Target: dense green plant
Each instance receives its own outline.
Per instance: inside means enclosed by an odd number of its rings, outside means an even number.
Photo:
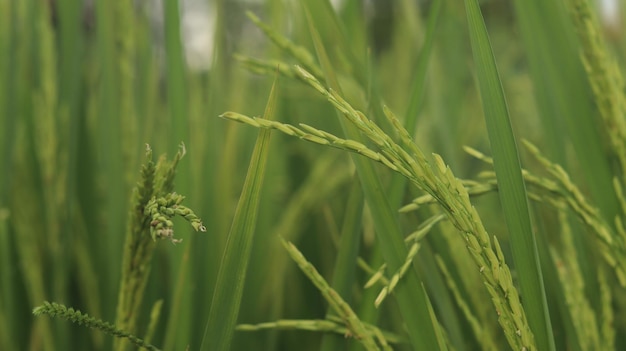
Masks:
[[[622,71],[626,36],[618,29],[622,22],[601,22],[590,0],[510,1],[347,1],[334,9],[329,1],[265,1],[262,5],[220,0],[207,1],[215,13],[214,55],[206,72],[186,68],[180,1],[163,1],[161,28],[150,5],[139,2],[95,0],[92,7],[70,0],[40,1],[0,2],[0,53],[0,107],[1,143],[0,208],[0,350],[128,349],[135,347],[169,350],[363,350],[617,350],[625,347],[626,221],[626,126]],[[151,147],[160,152],[180,147],[175,157],[154,159]],[[209,235],[185,235],[181,219]],[[69,323],[39,316],[67,318]]]

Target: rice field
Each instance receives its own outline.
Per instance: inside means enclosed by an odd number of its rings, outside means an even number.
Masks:
[[[626,130],[624,5],[586,0],[344,1],[118,1],[0,1],[0,163],[5,171],[0,173],[0,350],[528,350],[620,350],[626,348]]]

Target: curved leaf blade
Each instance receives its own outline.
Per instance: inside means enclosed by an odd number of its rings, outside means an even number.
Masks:
[[[510,235],[510,239],[514,262],[518,273],[521,293],[524,298],[524,305],[530,326],[535,336],[537,345],[540,350],[555,350],[539,257],[536,242],[531,224],[526,192],[521,170],[520,162],[506,102],[487,32],[477,0],[465,0],[472,49],[476,71],[494,163],[499,189],[499,194],[505,219]]]

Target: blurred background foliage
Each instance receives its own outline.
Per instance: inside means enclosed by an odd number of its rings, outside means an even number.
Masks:
[[[299,1],[173,0],[153,1],[95,0],[0,1],[0,174],[0,350],[29,350],[110,349],[110,338],[61,321],[32,317],[31,309],[46,300],[64,303],[109,321],[114,320],[131,186],[137,181],[146,143],[156,152],[173,155],[182,140],[189,152],[179,165],[175,186],[208,227],[207,233],[194,233],[184,225],[176,236],[185,240],[176,247],[164,242],[158,244],[139,325],[147,326],[152,305],[162,298],[164,305],[153,343],[169,350],[196,349],[201,341],[223,248],[243,182],[257,130],[216,118],[226,110],[261,116],[273,78],[251,73],[232,57],[236,53],[255,58],[289,60],[244,14],[249,10],[297,44],[315,52]],[[458,177],[471,178],[486,167],[462,152],[463,144],[489,153],[479,97],[475,83],[463,1],[444,1],[438,18],[422,96],[414,96],[412,87],[427,31],[427,19],[435,1],[333,1],[342,33],[351,47],[331,47],[329,51],[350,102],[364,111],[376,111],[373,102],[381,100],[401,116],[412,103],[419,103],[415,140],[424,151],[440,153]],[[607,217],[613,219],[619,208],[612,186],[612,163],[579,57],[577,40],[561,1],[538,2],[536,6],[520,1],[486,0],[481,3],[510,108],[515,134],[538,145],[552,160],[561,164]],[[290,261],[277,239],[279,235],[295,243],[327,279],[331,279],[338,235],[353,178],[353,167],[347,154],[278,135],[273,137],[256,234],[238,321],[254,323],[290,318],[323,318],[326,310],[322,297]],[[460,314],[458,307],[438,301],[451,298],[433,258],[435,252],[443,258],[478,317],[505,348],[494,310],[476,272],[459,270],[469,257],[453,229],[445,224],[427,239],[418,256],[426,288],[457,350],[479,349],[464,319],[445,317]],[[332,107],[300,82],[281,78],[278,84],[277,120],[290,123],[306,123],[341,135]],[[232,350],[319,350],[321,334],[300,331],[236,332]],[[374,311],[371,305],[378,291],[361,289],[369,276],[357,270],[352,307],[365,319],[387,329],[401,330],[401,319],[391,302]],[[601,17],[608,46],[622,68],[626,53],[622,8]],[[475,200],[487,229],[506,243],[506,231],[495,194]],[[377,268],[381,261],[366,208],[364,217],[361,256]],[[547,241],[558,246],[553,212],[540,204],[534,210]],[[331,44],[338,30],[311,7],[322,38]],[[397,216],[407,234],[414,230],[428,212]],[[557,347],[568,344],[560,317],[553,317]],[[586,291],[592,304],[600,304],[593,283]],[[582,260],[581,268],[589,280],[596,273]],[[626,326],[625,313],[616,313],[616,325]],[[381,178],[390,183],[391,173],[379,167]],[[407,191],[398,207],[418,195]]]

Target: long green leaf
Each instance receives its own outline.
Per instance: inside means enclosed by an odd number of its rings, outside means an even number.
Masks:
[[[551,148],[549,155],[562,164],[566,163],[563,137],[553,138],[554,135],[560,135],[564,132],[568,133],[576,153],[576,162],[580,164],[580,170],[585,179],[591,194],[606,219],[612,221],[618,213],[619,207],[612,184],[611,165],[602,148],[603,142],[596,125],[598,121],[594,113],[592,101],[589,97],[589,88],[580,59],[573,28],[567,17],[567,10],[561,1],[535,1],[515,0],[514,4],[529,61],[530,71],[545,133],[545,142]]]
[[[465,0],[472,48],[488,133],[494,160],[494,165],[499,187],[499,193],[505,219],[509,231],[512,251],[519,278],[520,287],[528,320],[540,350],[555,350],[555,346],[550,323],[550,318],[544,288],[536,242],[531,224],[525,187],[523,180],[519,158],[506,102],[486,29],[477,0]]]
[[[97,145],[98,151],[102,152],[101,162],[107,189],[107,211],[114,213],[121,210],[122,214],[126,209],[127,195],[124,191],[124,186],[121,175],[124,171],[120,161],[122,152],[120,143],[110,140],[121,140],[121,132],[118,126],[119,107],[119,96],[115,93],[119,78],[116,72],[115,45],[113,17],[113,11],[110,2],[100,0],[95,2],[96,28],[97,65],[98,73],[101,77],[96,88],[94,105],[97,110],[96,116],[98,135]],[[122,216],[109,216],[106,235],[97,235],[92,244],[92,250],[97,247],[97,266],[107,265],[111,267],[109,272],[121,272],[121,260],[111,261],[107,254],[114,252],[118,255],[123,243],[123,235],[118,234],[124,231],[124,221]],[[115,305],[116,287],[119,276],[108,273],[102,276],[103,297],[102,306]],[[103,319],[112,320],[115,309],[104,310]]]
[[[363,193],[359,181],[354,181],[351,187],[350,195],[346,207],[346,214],[344,219],[336,262],[334,269],[332,284],[332,288],[348,303],[350,303],[351,290],[355,279],[355,269],[359,246],[361,242],[361,226],[363,207]],[[345,349],[345,338],[340,338],[336,335],[329,334],[325,334],[322,340],[321,351],[329,351],[341,349]],[[327,312],[327,317],[332,315],[330,309]]]
[[[514,0],[516,17],[529,65],[529,70],[544,136],[541,143],[547,146],[545,153],[554,161],[560,164],[573,175],[575,181],[585,181],[589,194],[601,211],[605,219],[611,221],[617,215],[619,208],[612,183],[611,161],[604,155],[603,142],[597,127],[598,119],[594,112],[593,100],[589,98],[589,88],[580,59],[574,31],[564,1],[534,1]],[[583,233],[574,236],[575,244],[581,258],[580,265],[587,283],[586,289],[592,301],[599,303],[599,293],[595,281],[596,271],[593,265],[593,255]],[[576,158],[567,157],[566,150],[569,139],[575,151]],[[577,225],[572,225],[572,230],[578,230]]]
[[[259,200],[265,172],[270,138],[270,131],[261,131],[255,146],[243,189],[228,236],[219,271],[210,311],[200,350],[228,350],[231,342],[239,311],[246,273],[254,236],[257,219]],[[274,117],[276,102],[276,81],[272,88],[265,112],[264,117],[270,119]]]
[[[426,80],[430,58],[432,54],[437,22],[438,24],[443,1],[441,0],[434,1],[428,17],[428,21],[426,31],[426,36],[419,56],[415,65],[415,71],[411,88],[410,101],[404,119],[404,127],[410,133],[414,133],[417,124],[419,112],[423,105],[426,88]],[[399,204],[406,187],[407,181],[402,175],[394,174],[394,179],[391,186],[390,195],[393,204]]]
[[[187,88],[187,84],[183,51],[180,26],[180,15],[179,11],[180,3],[178,0],[165,0],[163,3],[163,12],[165,15],[165,44],[167,57],[166,61],[169,116],[169,121],[174,137],[172,140],[187,140],[189,134],[187,126],[187,119],[181,118],[188,115]]]

